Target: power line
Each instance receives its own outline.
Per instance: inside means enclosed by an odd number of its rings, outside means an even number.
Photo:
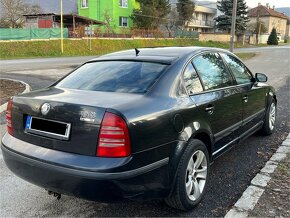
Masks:
[[[182,20],[171,18],[164,18],[148,15],[141,14],[135,13],[131,13],[134,15],[144,17],[154,18],[158,19],[167,20],[180,21],[184,21],[186,20]]]
[[[212,5],[216,4],[216,2],[201,4],[200,4],[197,2],[193,2],[191,3],[195,3],[196,6],[203,6]],[[168,3],[171,5],[176,5],[180,4],[187,5],[192,5],[189,3],[180,3],[176,2],[178,3]],[[64,0],[66,1],[70,1],[70,2],[78,4],[78,1],[76,0]],[[36,3],[39,3],[39,0],[35,0],[32,2]],[[92,0],[96,2],[100,0]],[[215,9],[217,8],[213,8],[211,9]],[[207,7],[210,8],[212,7]]]
[[[138,16],[151,18],[172,21],[176,21],[183,22],[188,20],[175,19],[173,18],[165,18],[165,17],[163,18],[155,16],[143,14],[135,13],[133,11],[132,15],[134,15]],[[196,4],[196,6],[203,6],[212,5],[216,3],[214,2],[210,3],[200,4]],[[192,4],[184,3],[170,3],[170,5],[176,5],[181,4],[190,5]],[[206,7],[211,9],[215,9],[217,8]],[[73,2],[75,1],[73,0],[67,0]],[[194,20],[199,20],[197,19],[191,19]],[[99,0],[95,0],[93,1],[97,1]]]
[[[213,5],[217,3],[215,2],[211,2],[213,3],[207,3],[201,4],[195,3],[196,6],[202,6]],[[170,5],[176,5],[180,4],[185,5],[193,5],[189,3],[180,3],[176,2],[178,3],[170,3]],[[211,9],[215,9],[217,8],[213,8]],[[208,8],[210,8],[209,6]]]
[[[231,31],[230,46],[230,51],[233,52],[234,46],[235,29],[236,21],[237,5],[237,0],[234,0],[233,3],[233,11],[232,16]]]
[[[158,19],[165,20],[174,21],[178,21],[182,22],[187,21],[189,20],[185,20],[170,18],[163,18],[154,16],[141,14],[137,13],[132,13],[132,14],[137,16],[146,17]],[[189,22],[194,20],[195,21],[200,21],[197,19],[192,19],[190,20],[189,21]]]
[[[163,18],[150,15],[148,15],[136,13],[133,12],[132,14],[137,16],[146,17],[160,19],[165,20],[180,21],[186,21],[188,20],[183,20],[171,18]],[[197,4],[197,6],[203,6],[216,4],[213,2],[211,3],[201,4]],[[170,3],[170,5],[174,5],[181,4],[190,5],[192,4],[184,3]],[[216,11],[216,8],[212,8],[208,7],[206,8],[215,9]],[[191,19],[194,20],[199,20],[197,19]]]

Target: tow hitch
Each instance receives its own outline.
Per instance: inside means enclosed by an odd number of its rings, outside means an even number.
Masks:
[[[51,191],[48,190],[48,194],[50,195],[54,195],[52,196],[57,198],[57,200],[60,200],[61,196],[61,195],[62,194]]]

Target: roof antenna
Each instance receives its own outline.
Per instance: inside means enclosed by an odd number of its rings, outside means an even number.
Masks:
[[[140,49],[139,51],[136,47],[135,50],[136,55],[137,57],[140,52]]]

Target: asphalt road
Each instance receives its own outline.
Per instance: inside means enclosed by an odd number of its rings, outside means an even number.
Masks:
[[[83,57],[73,57],[51,58],[42,58],[28,59],[6,60],[0,60],[0,72],[4,72],[22,70],[34,70],[45,69],[64,68],[68,68],[77,66],[82,63],[86,61],[94,58],[94,56],[85,56]]]
[[[42,189],[28,183],[13,175],[5,166],[0,152],[0,212],[0,216],[20,217],[39,216],[53,217],[58,216],[68,216],[72,217],[81,216],[89,217],[90,216],[135,216],[182,216],[186,217],[207,216],[224,216],[231,207],[239,198],[257,172],[263,167],[265,163],[277,148],[289,131],[290,120],[290,46],[285,47],[271,47],[271,49],[259,48],[253,51],[258,52],[256,57],[247,61],[247,64],[254,73],[257,72],[266,73],[269,78],[269,84],[271,84],[277,89],[278,99],[278,114],[277,118],[276,129],[273,135],[266,137],[255,134],[215,161],[211,168],[210,180],[206,195],[202,202],[195,210],[188,212],[182,212],[174,210],[168,207],[161,201],[118,203],[120,204],[106,204],[87,201],[68,196],[64,196],[58,201],[54,197],[50,196]],[[59,77],[58,73],[64,75],[69,68],[52,71],[47,75],[42,71],[31,71],[31,75],[21,71],[6,73],[0,73],[0,77],[7,77],[24,80],[30,84],[33,89],[43,87],[49,84]],[[3,114],[0,118],[0,137],[4,134],[5,128],[4,124],[5,120]]]
[[[95,58],[95,56],[85,56],[81,57],[73,57],[51,58],[40,58],[28,59],[6,60],[0,60],[0,73],[7,72],[23,70],[30,70],[49,69],[53,69],[72,68],[77,66],[88,60]],[[235,49],[234,52],[261,52],[274,50],[279,49],[288,49],[290,48],[289,44],[288,46],[273,46],[269,47],[247,48],[243,48]]]

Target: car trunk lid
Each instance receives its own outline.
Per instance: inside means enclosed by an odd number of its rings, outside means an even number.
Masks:
[[[36,145],[52,149],[80,154],[95,156],[97,147],[99,130],[104,115],[107,108],[113,108],[119,104],[125,104],[134,100],[138,95],[130,95],[125,98],[122,93],[106,93],[89,91],[61,89],[55,88],[50,88],[37,91],[14,97],[13,100],[12,119],[12,123],[14,130],[14,137]],[[49,107],[48,111],[44,110],[47,107]]]

